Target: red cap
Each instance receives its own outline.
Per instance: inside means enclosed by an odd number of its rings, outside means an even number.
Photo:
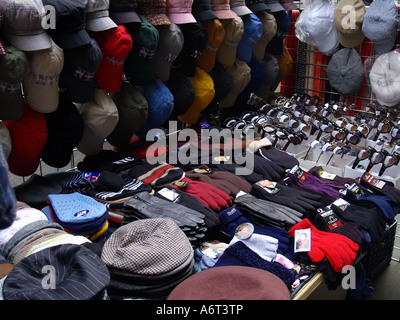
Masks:
[[[132,48],[133,43],[129,31],[124,26],[120,25],[118,27],[101,32],[92,33],[101,50],[103,55],[101,63],[95,75],[96,85],[99,88],[109,92],[119,92],[122,83],[124,68],[124,64],[127,57]]]

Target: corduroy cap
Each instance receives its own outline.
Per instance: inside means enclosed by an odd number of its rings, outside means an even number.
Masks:
[[[187,237],[174,221],[170,219],[160,218],[144,219],[131,222],[118,228],[105,243],[103,247],[101,257],[108,267],[129,271],[135,274],[148,275],[161,275],[172,271],[186,262],[192,255],[193,250]]]

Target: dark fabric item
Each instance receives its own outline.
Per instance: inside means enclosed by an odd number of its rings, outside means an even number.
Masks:
[[[283,151],[277,149],[274,147],[270,146],[268,147],[264,147],[260,148],[257,152],[258,155],[275,163],[282,167],[284,169],[290,169],[299,164],[298,160],[293,156]]]
[[[378,187],[372,183],[374,177],[367,179],[365,174],[364,174],[360,181],[360,184],[366,188],[373,191],[373,193],[374,193],[378,195],[383,195],[390,196],[394,204],[399,205],[400,203],[400,190],[394,187],[391,183],[380,180],[385,183],[383,187],[381,188]],[[374,178],[377,183],[379,179]]]
[[[0,184],[2,187],[0,194],[0,229],[4,229],[8,227],[12,224],[15,219],[16,215],[16,198],[15,193],[10,183],[9,178],[9,174],[7,161],[4,154],[3,149],[0,142]]]
[[[261,179],[268,179],[268,180],[277,182],[278,181],[285,177],[286,170],[274,162],[264,158],[256,154],[254,154],[254,172],[258,174],[263,178]]]

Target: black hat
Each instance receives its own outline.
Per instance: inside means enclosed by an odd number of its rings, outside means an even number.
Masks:
[[[209,20],[218,19],[218,18],[212,10],[211,4],[210,0],[194,0],[192,6],[192,13],[196,20],[199,21],[205,21]]]
[[[74,147],[79,143],[82,137],[84,128],[84,122],[78,110],[71,100],[67,97],[65,93],[59,95],[59,104],[57,110],[51,113],[44,114],[47,124],[48,134],[46,142],[42,150],[41,155],[42,160],[48,165],[57,168],[65,167],[70,161]]]
[[[142,23],[137,12],[137,0],[110,0],[109,5],[109,16],[115,23],[120,24],[131,23],[135,22],[138,23]]]

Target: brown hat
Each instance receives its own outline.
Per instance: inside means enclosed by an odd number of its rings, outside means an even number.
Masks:
[[[146,20],[151,24],[155,26],[163,25],[167,25],[171,24],[171,20],[167,17],[167,0],[138,0],[137,12],[142,15],[143,15]]]
[[[191,276],[179,284],[169,295],[168,300],[290,300],[290,293],[283,281],[271,273],[262,269],[242,266],[219,266],[202,271]]]
[[[342,46],[346,47],[351,48],[355,47],[363,42],[365,36],[362,31],[362,27],[365,13],[366,13],[366,6],[362,0],[340,0],[336,6],[334,12],[334,19],[338,35],[339,42]],[[354,8],[354,13],[355,21],[350,21],[349,14],[349,8]]]

